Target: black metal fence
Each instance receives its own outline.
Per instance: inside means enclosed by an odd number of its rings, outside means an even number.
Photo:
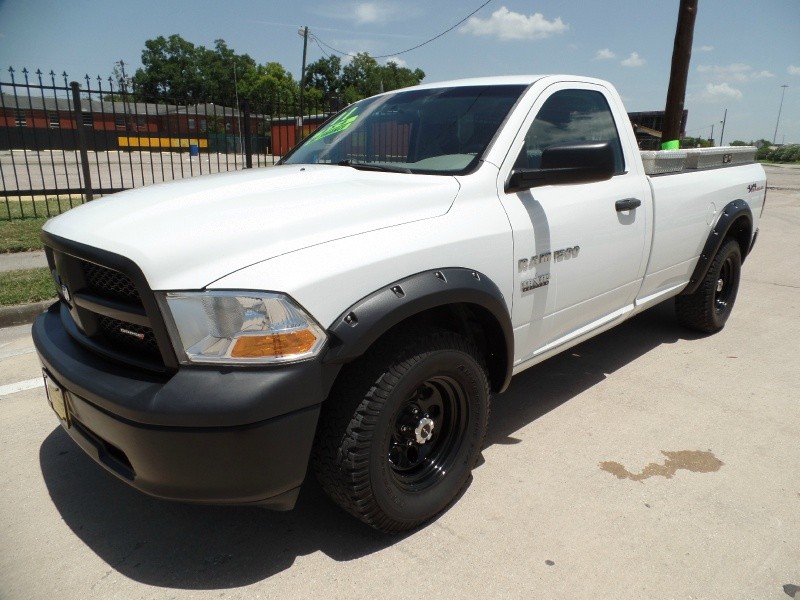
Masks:
[[[49,217],[96,197],[135,187],[204,174],[272,165],[298,141],[337,110],[336,104],[309,107],[307,102],[301,119],[297,101],[240,99],[238,108],[213,103],[189,104],[184,102],[144,101],[132,90],[114,84],[113,79],[83,77],[82,82],[70,81],[67,74],[21,71],[21,77],[10,67],[7,81],[0,81],[0,183],[2,187],[0,219]]]

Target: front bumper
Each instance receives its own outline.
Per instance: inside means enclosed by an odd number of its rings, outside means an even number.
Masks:
[[[89,351],[69,337],[62,324],[57,303],[34,321],[32,336],[43,367],[64,392],[70,420],[62,425],[75,442],[108,471],[145,493],[165,499],[216,504],[257,503],[276,509],[291,510],[305,476],[321,404],[338,369],[316,360],[273,368],[241,368],[183,367],[170,376],[160,376],[113,362]]]

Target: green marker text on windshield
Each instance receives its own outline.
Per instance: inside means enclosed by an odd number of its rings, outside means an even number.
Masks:
[[[313,135],[310,141],[313,141],[339,133],[349,128],[358,118],[357,107],[354,107],[349,110],[344,112],[325,127]]]

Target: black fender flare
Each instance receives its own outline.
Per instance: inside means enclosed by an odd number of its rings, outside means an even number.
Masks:
[[[752,246],[751,241],[753,225],[752,211],[747,203],[739,198],[727,204],[723,209],[720,216],[709,235],[687,286],[679,295],[690,295],[696,291],[705,277],[713,259],[724,241],[732,235],[739,242],[743,262]]]
[[[387,285],[363,298],[347,309],[336,318],[328,329],[333,342],[324,360],[331,363],[347,363],[363,355],[369,347],[391,328],[409,318],[429,310],[450,305],[471,305],[477,307],[493,321],[492,356],[487,358],[494,390],[501,391],[507,387],[512,375],[513,361],[513,329],[509,312],[504,297],[497,285],[486,276],[474,270],[452,267],[421,272]]]

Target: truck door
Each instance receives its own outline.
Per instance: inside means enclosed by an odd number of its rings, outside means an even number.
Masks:
[[[559,83],[546,89],[535,102],[500,172],[499,194],[513,229],[515,284],[512,315],[515,331],[515,365],[519,365],[621,316],[631,307],[646,266],[645,247],[649,218],[649,186],[634,160],[637,151],[631,135],[620,136],[618,126],[631,127],[619,106],[616,111],[626,122],[617,124],[611,107],[615,98],[602,86],[590,84]],[[615,153],[615,174],[610,180],[581,184],[546,185],[515,193],[505,192],[505,183],[512,169],[538,169],[543,149],[551,145],[578,141],[602,141],[610,143]]]

